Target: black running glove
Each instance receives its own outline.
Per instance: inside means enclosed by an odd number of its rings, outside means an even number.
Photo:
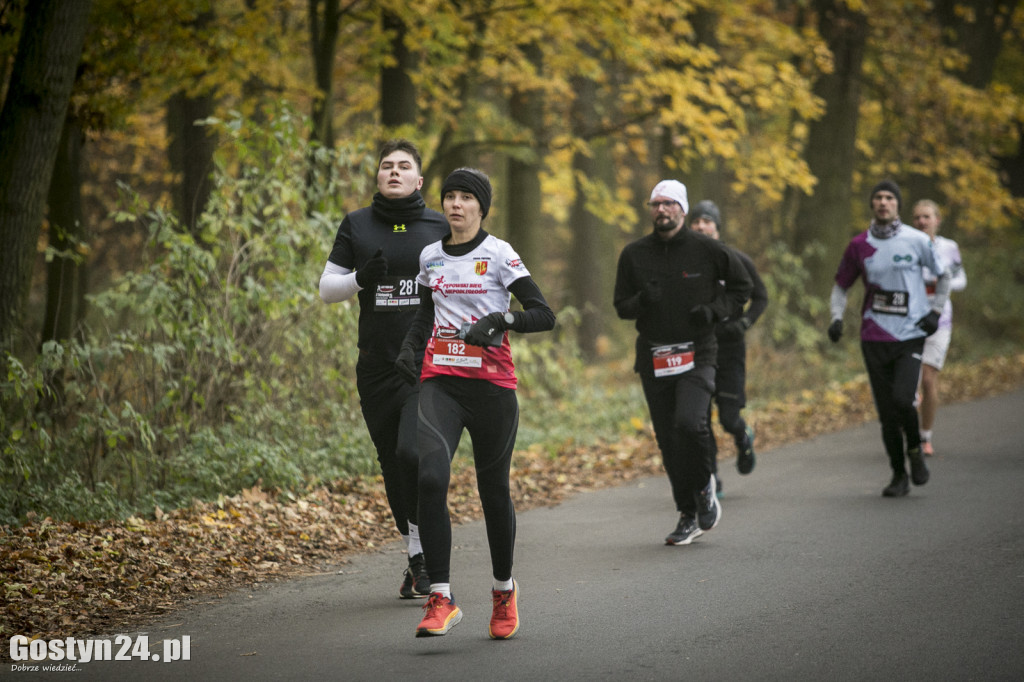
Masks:
[[[923,330],[929,337],[938,330],[940,314],[939,312],[932,310],[930,312],[918,321],[916,326]]]
[[[723,340],[732,341],[737,341],[743,338],[745,331],[750,327],[750,322],[744,317],[740,317],[720,324],[716,335]]]
[[[837,343],[843,335],[843,323],[841,319],[836,319],[829,325],[827,333],[829,338],[833,343]]]
[[[640,294],[640,303],[641,307],[647,307],[658,303],[662,297],[662,289],[658,281],[652,280],[644,284],[643,288]]]
[[[709,305],[699,304],[691,309],[689,315],[690,323],[696,327],[700,327],[710,325],[714,320],[714,312]]]
[[[415,357],[413,349],[404,345],[398,355],[394,364],[396,371],[405,381],[411,385],[415,385],[419,380],[420,376],[416,366]]]
[[[476,322],[467,330],[464,340],[468,344],[476,346],[500,346],[502,342],[502,334],[508,326],[504,318],[504,313],[495,312],[487,315]]]
[[[358,285],[363,289],[374,287],[378,282],[386,276],[388,268],[387,260],[382,254],[383,250],[382,248],[377,251],[373,257],[357,270],[355,278]]]

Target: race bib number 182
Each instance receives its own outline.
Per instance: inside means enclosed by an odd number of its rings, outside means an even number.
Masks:
[[[433,365],[472,368],[482,368],[482,361],[483,347],[471,345],[458,338],[435,338],[433,350]]]

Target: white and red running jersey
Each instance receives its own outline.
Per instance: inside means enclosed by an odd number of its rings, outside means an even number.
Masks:
[[[518,255],[508,243],[489,234],[474,250],[462,256],[453,256],[445,252],[440,241],[426,246],[420,254],[420,270],[416,283],[430,288],[435,309],[433,331],[426,347],[421,379],[445,375],[487,380],[501,387],[516,389],[517,383],[507,332],[503,335],[501,346],[482,347],[465,344],[458,336],[464,327],[493,312],[508,312],[511,298],[508,287],[518,279],[530,274]]]

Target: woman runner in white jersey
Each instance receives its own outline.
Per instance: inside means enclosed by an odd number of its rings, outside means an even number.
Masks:
[[[921,367],[919,412],[922,453],[927,456],[934,455],[932,436],[940,397],[939,390],[939,378],[951,341],[953,313],[951,300],[947,300],[939,320],[938,330],[925,341]],[[938,205],[933,200],[923,199],[914,204],[913,221],[914,227],[928,235],[932,239],[937,256],[950,274],[950,291],[963,291],[967,284],[967,277],[957,243],[938,234],[942,219]],[[930,297],[934,297],[937,277],[925,268],[924,273],[926,288]]]
[[[482,222],[489,210],[492,192],[488,177],[477,169],[459,168],[446,177],[441,192],[443,211],[452,232],[422,250],[417,280],[422,296],[419,311],[403,342],[395,367],[411,382],[421,381],[417,439],[419,454],[419,529],[431,589],[424,616],[416,630],[416,637],[444,635],[463,618],[451,594],[450,577],[452,534],[447,499],[452,461],[464,429],[471,435],[479,494],[484,515],[493,574],[490,638],[507,640],[518,631],[518,585],[512,578],[516,523],[509,482],[510,466],[518,425],[517,381],[507,333],[509,329],[522,333],[552,330],[556,318],[522,261],[509,244],[483,231]],[[416,371],[416,348],[422,348],[426,338],[421,374]],[[511,294],[522,304],[523,310],[510,313]]]

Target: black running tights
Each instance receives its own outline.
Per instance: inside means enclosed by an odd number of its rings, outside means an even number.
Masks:
[[[478,490],[483,510],[494,579],[511,579],[516,529],[516,520],[510,492],[510,464],[517,433],[519,413],[515,390],[496,386],[485,380],[450,377],[439,377],[425,380],[420,387],[418,431],[419,465],[419,526],[427,572],[432,583],[450,583],[452,532],[447,498],[453,458],[464,430],[468,431],[472,440]]]

